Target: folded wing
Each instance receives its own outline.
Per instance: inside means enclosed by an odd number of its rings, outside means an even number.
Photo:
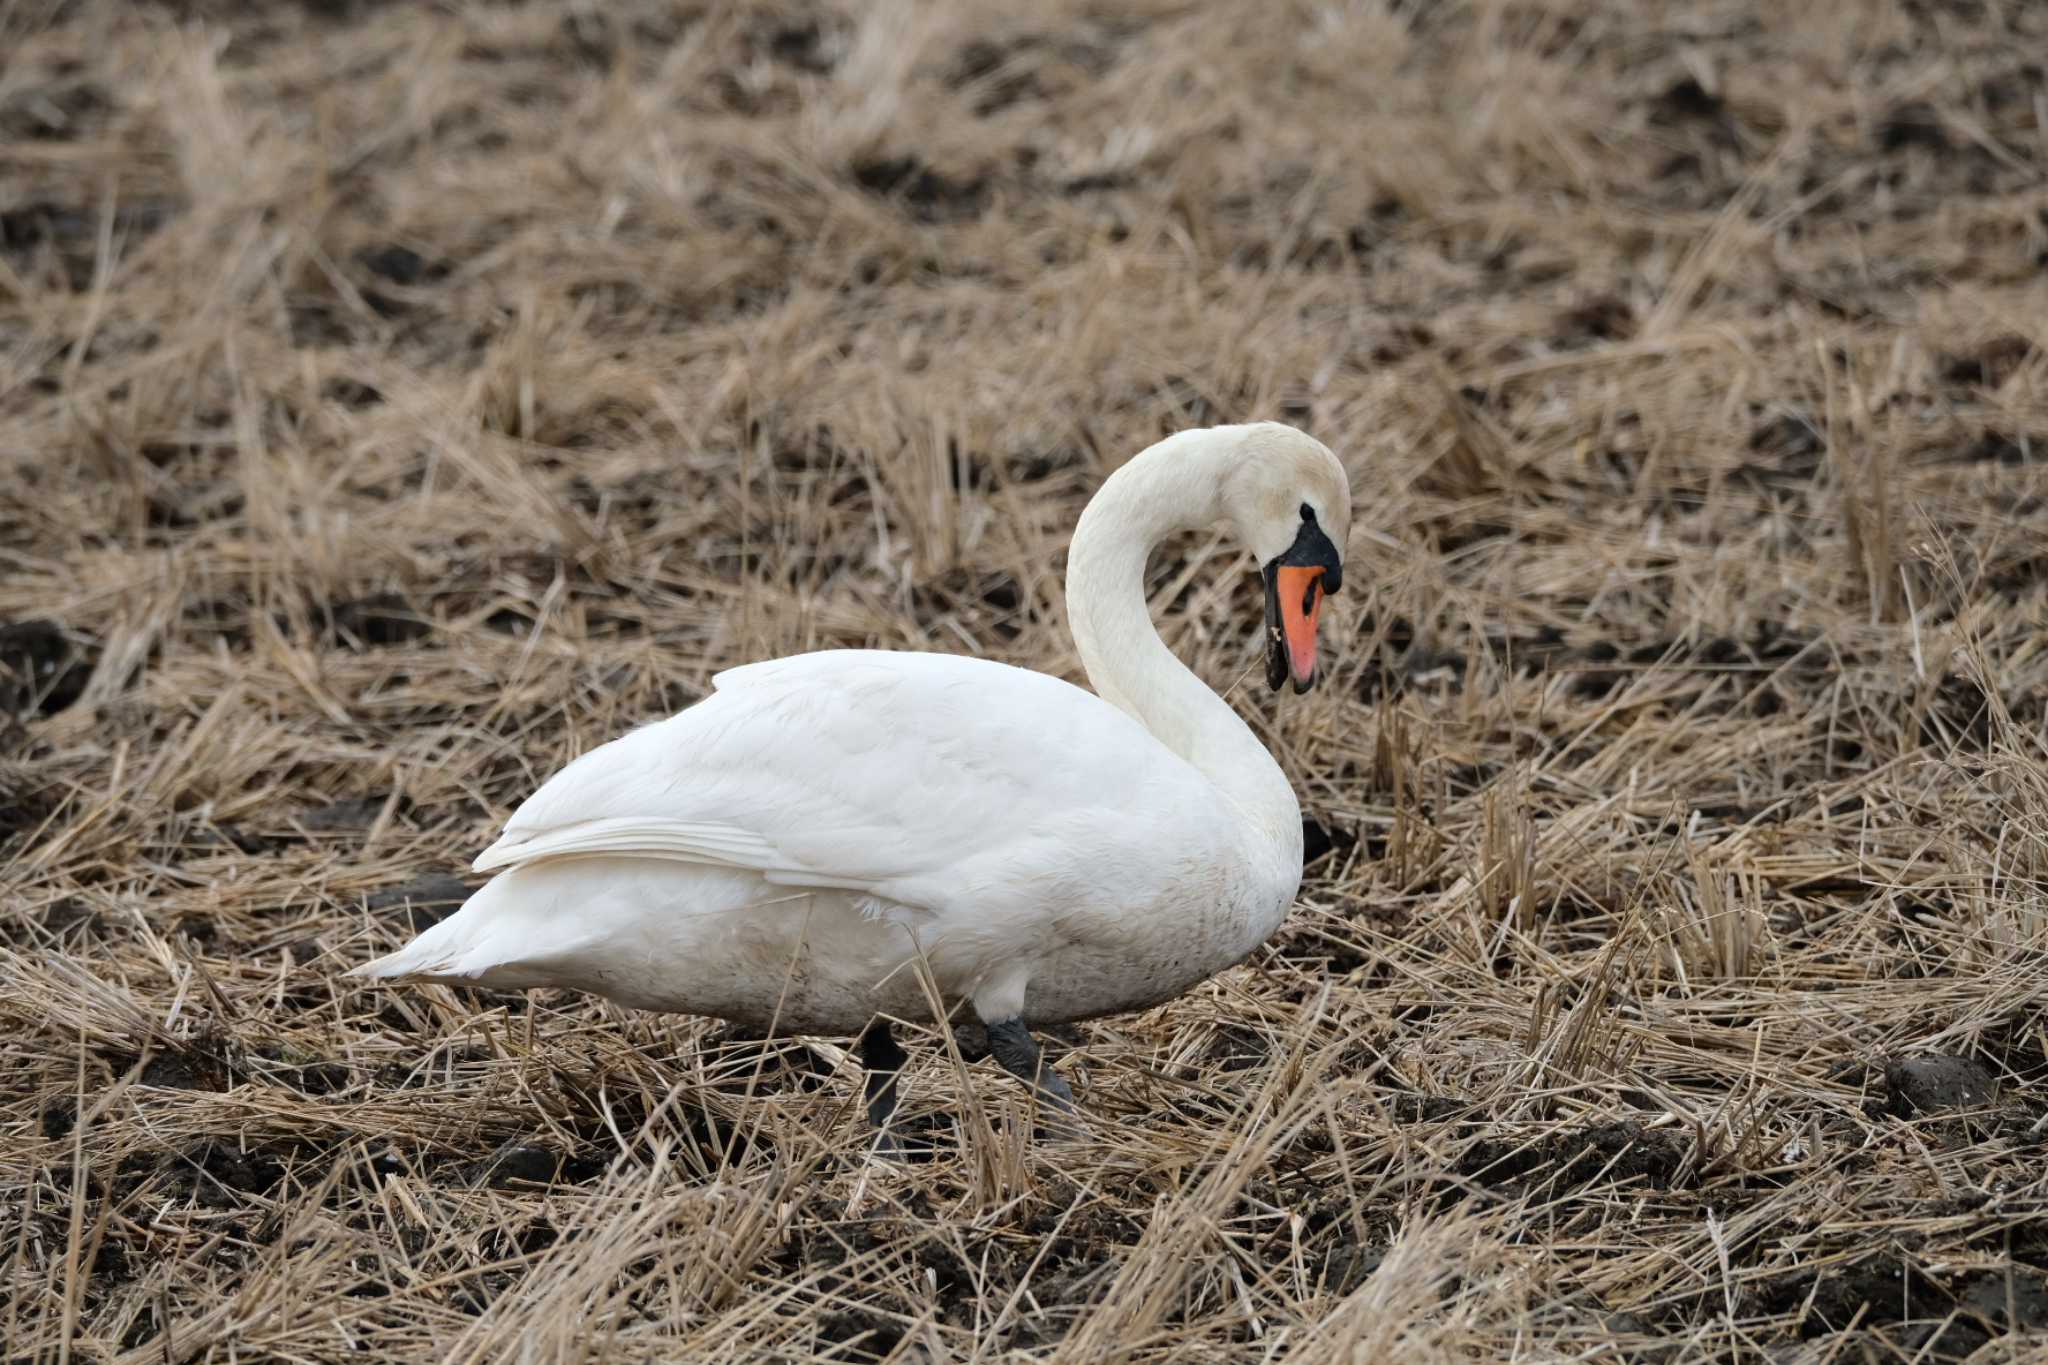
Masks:
[[[1043,674],[961,656],[880,651],[828,651],[751,665],[718,675],[713,695],[674,717],[642,728],[574,760],[524,803],[475,866],[484,871],[568,856],[632,856],[749,869],[780,885],[843,889],[938,910],[951,900],[1045,895],[1047,877],[1109,876],[1138,881],[1165,874],[1190,832],[1225,826],[1209,784],[1128,716],[1090,693]]]

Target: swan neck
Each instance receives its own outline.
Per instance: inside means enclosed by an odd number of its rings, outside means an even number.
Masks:
[[[1298,803],[1283,771],[1236,712],[1167,648],[1153,624],[1145,594],[1145,572],[1152,549],[1172,534],[1209,527],[1223,519],[1218,493],[1238,455],[1229,428],[1181,432],[1149,447],[1111,475],[1084,510],[1070,548],[1066,597],[1073,636],[1090,684],[1099,695],[1137,719],[1156,738],[1199,770],[1240,812],[1290,877],[1300,874],[1301,830]]]

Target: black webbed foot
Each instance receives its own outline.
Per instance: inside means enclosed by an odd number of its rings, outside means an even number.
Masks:
[[[1087,1132],[1069,1086],[1044,1060],[1041,1048],[1020,1019],[1011,1019],[986,1025],[989,1051],[1002,1067],[1023,1081],[1041,1097],[1048,1112],[1046,1126],[1048,1135],[1064,1138],[1082,1137]]]

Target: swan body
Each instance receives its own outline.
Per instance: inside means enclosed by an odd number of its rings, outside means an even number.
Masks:
[[[1047,675],[969,656],[866,650],[827,650],[725,670],[703,701],[580,756],[528,797],[474,866],[499,873],[450,918],[353,974],[515,988],[564,985],[642,1008],[719,1016],[755,1030],[855,1033],[877,1017],[930,1018],[921,962],[945,1007],[966,1000],[986,1024],[1063,1022],[1150,1006],[1241,960],[1278,927],[1299,887],[1302,846],[1298,804],[1280,768],[1230,707],[1171,655],[1149,622],[1142,584],[1148,550],[1171,532],[1229,520],[1266,566],[1272,681],[1313,682],[1317,584],[1335,590],[1350,506],[1341,464],[1321,444],[1286,426],[1261,424],[1183,432],[1153,446],[1112,475],[1084,512],[1069,555],[1069,620],[1095,693]]]
[[[577,758],[526,801],[476,867],[508,869],[415,946],[409,973],[502,986],[568,985],[641,1008],[711,1014],[754,1028],[829,1034],[858,1032],[878,1011],[903,1019],[929,1015],[913,958],[921,952],[943,991],[994,1017],[1058,1023],[1163,1001],[1252,950],[1280,921],[1299,881],[1299,822],[1291,849],[1261,848],[1190,765],[1101,698],[1047,675],[964,656],[852,650],[814,653],[726,671],[701,703]]]

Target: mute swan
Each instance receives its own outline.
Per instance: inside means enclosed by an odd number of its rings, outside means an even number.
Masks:
[[[884,1017],[931,1018],[915,961],[920,952],[947,1007],[970,1002],[1001,1065],[1071,1115],[1070,1089],[1042,1060],[1027,1027],[1135,1010],[1166,1000],[1245,957],[1277,928],[1299,888],[1303,846],[1297,801],[1281,769],[1229,705],[1175,658],[1152,627],[1143,586],[1148,552],[1170,533],[1227,523],[1264,566],[1267,683],[1304,692],[1316,681],[1320,594],[1339,590],[1351,501],[1344,469],[1325,445],[1285,425],[1262,423],[1182,431],[1149,447],[1108,478],[1083,511],[1070,546],[1066,595],[1074,642],[1095,694],[1045,674],[976,658],[930,653],[832,649],[724,670],[703,701],[576,758],[522,804],[474,869],[503,869],[457,913],[350,976],[518,988],[569,987],[644,1009],[711,1015],[770,1032],[859,1035],[870,1118],[886,1143],[903,1056]]]

